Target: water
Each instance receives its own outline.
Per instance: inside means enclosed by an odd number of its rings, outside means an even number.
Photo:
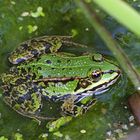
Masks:
[[[12,1],[6,0],[4,1],[0,0],[0,73],[5,72],[9,69],[9,65],[7,59],[8,56],[11,51],[18,46],[18,44],[26,40],[37,36],[48,35],[75,35],[74,40],[81,43],[86,44],[90,46],[87,51],[91,51],[95,50],[104,54],[112,55],[111,53],[104,45],[95,32],[84,18],[79,12],[76,12],[74,3],[70,0],[59,1],[47,0],[49,1],[42,0],[38,1],[28,0],[23,0],[19,3],[18,0]],[[55,139],[74,140],[78,139],[85,140],[97,140],[103,140],[109,137],[120,137],[120,133],[114,130],[122,129],[122,135],[126,132],[130,131],[134,126],[130,125],[129,117],[132,115],[126,105],[127,103],[127,98],[131,93],[133,91],[133,87],[127,79],[124,73],[118,83],[113,86],[108,92],[102,95],[96,105],[90,109],[87,113],[79,117],[75,118],[69,123],[63,127],[61,127],[59,131],[64,135],[61,138],[52,133],[47,132],[46,126],[47,122],[43,122],[40,126],[36,120],[35,120],[24,117],[14,111],[6,105],[3,101],[2,97],[0,95],[0,136],[4,136],[10,139],[14,139],[16,133],[19,133],[23,135],[24,140],[34,140],[39,139],[46,140],[39,136],[43,133],[45,138],[47,134],[49,140]],[[133,55],[133,50],[129,55],[136,67],[140,68],[139,67],[139,58],[139,53],[140,49],[136,47],[135,55]],[[43,14],[37,12],[38,7],[43,7]],[[123,129],[121,125],[127,125],[128,129]],[[129,52],[130,48],[125,47],[125,51]],[[74,47],[71,51],[80,51],[80,49],[76,50]],[[84,130],[85,133],[80,133]],[[74,32],[74,31],[76,31],[76,36]],[[0,92],[2,95],[2,90]]]

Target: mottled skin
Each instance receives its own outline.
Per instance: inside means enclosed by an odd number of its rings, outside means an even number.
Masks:
[[[45,119],[55,119],[60,117],[64,115],[68,115],[77,116],[83,113],[91,107],[95,102],[95,94],[101,93],[107,90],[109,86],[113,84],[117,80],[120,75],[120,71],[118,67],[107,60],[100,54],[93,54],[78,56],[64,52],[57,52],[61,47],[66,46],[82,47],[84,46],[73,42],[69,40],[69,37],[59,36],[46,36],[30,40],[23,43],[10,55],[9,60],[12,64],[17,64],[11,68],[9,72],[2,75],[2,79],[4,92],[4,99],[6,103],[19,113],[25,116],[38,119],[40,120]]]

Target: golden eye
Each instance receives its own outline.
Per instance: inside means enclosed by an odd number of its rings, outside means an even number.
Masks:
[[[102,75],[102,74],[101,70],[96,70],[94,71],[93,71],[91,75],[93,82],[97,82],[101,79]]]

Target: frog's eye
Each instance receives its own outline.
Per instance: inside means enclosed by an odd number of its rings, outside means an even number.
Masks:
[[[91,84],[89,81],[85,80],[81,80],[79,84],[82,88],[85,88]]]
[[[93,61],[100,62],[104,61],[103,60],[103,56],[100,54],[94,54],[92,57]]]
[[[96,70],[94,71],[93,71],[91,75],[93,82],[96,82],[100,80],[102,76],[102,71],[100,70]]]

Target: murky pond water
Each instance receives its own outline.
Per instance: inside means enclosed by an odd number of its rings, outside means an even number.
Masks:
[[[0,74],[7,71],[10,66],[7,60],[8,55],[12,50],[18,46],[18,44],[26,40],[37,36],[48,35],[72,35],[76,41],[91,46],[86,50],[74,49],[76,48],[69,49],[69,51],[84,51],[84,52],[97,50],[96,51],[106,54],[111,55],[110,51],[106,48],[95,32],[84,18],[81,13],[77,10],[75,4],[70,0],[59,1],[47,0],[49,1],[42,0],[38,1],[30,0],[23,0],[19,2],[18,0],[13,1],[11,0],[0,0]],[[46,128],[47,122],[42,122],[40,126],[37,121],[24,117],[18,114],[6,105],[3,101],[3,97],[0,96],[0,136],[5,136],[10,140],[15,138],[18,133],[22,134],[24,140],[34,140],[39,139],[46,140],[46,135],[50,140],[54,139],[75,140],[77,139],[86,140],[103,140],[107,138],[115,137],[119,138],[120,137],[132,129],[134,126],[133,120],[130,120],[132,116],[127,106],[127,98],[129,94],[133,91],[133,87],[127,79],[124,72],[118,83],[117,83],[106,93],[99,97],[98,103],[93,107],[85,114],[79,117],[75,118],[69,123],[63,127],[59,130],[62,135],[58,135],[53,133],[49,133]],[[135,57],[132,52],[128,54],[137,67],[140,68],[138,60],[140,49],[138,48],[139,44],[137,42],[134,49]],[[129,52],[130,46],[124,50]],[[43,133],[43,137],[39,136]],[[1,95],[2,95],[2,91],[0,91]]]

